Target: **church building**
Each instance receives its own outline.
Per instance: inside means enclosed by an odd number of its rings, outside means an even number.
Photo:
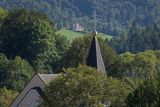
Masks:
[[[53,80],[59,76],[59,74],[37,74],[33,76],[33,77],[30,81],[24,88],[21,93],[17,96],[13,102],[12,101],[11,107],[37,107],[37,105],[41,102],[44,88]],[[97,38],[97,33],[95,30],[93,33],[93,37],[92,39],[90,48],[88,56],[86,65],[90,67],[92,67],[96,68],[98,72],[102,72],[102,73],[106,74],[105,68],[102,56],[100,49],[100,47]]]

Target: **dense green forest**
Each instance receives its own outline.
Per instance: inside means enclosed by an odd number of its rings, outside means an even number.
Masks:
[[[141,28],[136,25],[138,24],[133,23],[132,27],[130,28],[128,32],[124,32],[119,35],[121,36],[115,37],[108,43],[119,53],[123,53],[128,51],[129,52],[135,53],[142,52],[146,50],[156,50],[160,49],[160,29],[157,25],[146,27]]]
[[[92,107],[96,106],[100,107],[104,104],[114,107],[160,107],[160,91],[159,93],[160,85],[160,47],[159,43],[160,39],[160,29],[158,26],[158,22],[155,24],[149,21],[145,22],[141,21],[136,23],[132,23],[128,31],[124,31],[117,37],[115,37],[110,41],[97,37],[101,50],[102,55],[105,65],[107,75],[99,73],[96,69],[85,66],[90,45],[93,35],[89,34],[75,39],[70,43],[65,36],[56,33],[57,29],[56,24],[64,23],[58,20],[53,21],[46,15],[33,11],[28,11],[24,9],[16,10],[10,8],[9,2],[14,2],[5,0],[0,3],[5,3],[11,10],[0,8],[0,100],[0,107],[9,107],[10,104],[21,91],[35,73],[61,73],[60,77],[51,82],[45,89],[42,103],[39,105],[42,107]],[[152,4],[159,2],[151,0],[147,2],[143,1],[135,1],[136,6],[141,6],[149,2],[145,9]],[[80,15],[91,14],[93,9],[90,10],[91,7],[87,7],[90,8],[82,14],[76,13]],[[31,5],[27,5],[31,1],[26,0],[22,4],[28,3],[26,5],[29,9]],[[15,6],[19,4],[20,5],[22,1],[16,1]],[[113,0],[111,1],[104,1],[103,4],[108,3],[112,3]],[[36,4],[41,10],[43,5]],[[118,4],[123,1],[115,1],[113,3]],[[65,1],[65,6],[67,6],[71,3]],[[145,26],[150,23],[155,25],[152,26]],[[57,12],[51,14],[56,15],[58,10],[54,10]],[[125,1],[124,3],[129,3],[132,1]],[[87,0],[83,2],[87,5]],[[37,3],[35,0],[32,5]],[[102,6],[103,5],[97,4],[96,6]],[[156,18],[152,21],[157,21]],[[52,0],[47,2],[53,2]],[[89,3],[95,3],[90,1]],[[67,20],[62,18],[61,20]],[[74,20],[76,20],[76,15]],[[78,4],[73,6],[77,6]],[[158,17],[157,13],[156,17]]]
[[[158,0],[0,0],[0,6],[1,6],[7,9],[22,9],[20,8],[30,9],[44,13],[48,15],[56,24],[57,28],[72,28],[73,24],[78,23],[79,23],[84,27],[86,31],[94,29],[93,28],[94,22],[98,23],[97,24],[97,31],[115,36],[119,33],[119,32],[127,30],[134,21],[141,27],[145,26],[149,26],[155,24],[160,25],[160,18],[159,20],[160,12],[160,5],[159,7],[160,1]],[[94,12],[96,10],[97,15],[97,19],[95,22],[94,17]]]

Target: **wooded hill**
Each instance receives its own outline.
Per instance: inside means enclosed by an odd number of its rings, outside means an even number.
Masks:
[[[0,0],[0,6],[9,9],[21,8],[30,9],[44,13],[46,13],[55,22],[58,28],[62,28],[63,27],[68,28],[72,28],[73,24],[78,23],[82,25],[85,29],[86,30],[91,30],[93,29],[94,19],[94,12],[96,9],[97,15],[97,30],[100,32],[112,35],[116,35],[121,31],[128,30],[128,27],[129,29],[131,23],[135,21],[139,26],[149,26],[153,24],[155,24],[159,25],[160,24],[160,20],[159,18],[160,14],[160,10],[159,3],[160,5],[160,0]]]

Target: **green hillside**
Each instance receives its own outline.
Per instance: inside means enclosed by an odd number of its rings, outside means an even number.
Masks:
[[[68,38],[68,40],[72,41],[73,40],[78,37],[84,36],[82,35],[84,34],[77,32],[65,29],[61,29],[63,30],[60,30],[56,33],[63,35]]]
[[[92,30],[96,21],[97,24],[97,29],[98,31],[106,34],[115,35],[117,36],[118,33],[122,31],[127,31],[129,28],[131,23],[136,22],[140,27],[149,26],[155,24],[160,25],[160,17],[159,19],[160,13],[160,0],[0,0],[0,6],[4,7],[6,9],[29,9],[43,13],[47,14],[56,24],[58,28],[69,28],[69,29],[73,27],[73,24],[78,23],[84,27],[86,31],[92,31]],[[96,10],[97,15],[97,19],[95,22],[94,17],[94,12]]]
[[[88,34],[84,34],[82,33],[73,31],[71,30],[64,29],[60,30],[56,33],[63,35],[68,38],[69,41],[72,41],[76,38],[81,37],[85,35],[86,35]],[[101,33],[97,34],[104,39],[108,38],[109,41],[112,37],[112,36]]]

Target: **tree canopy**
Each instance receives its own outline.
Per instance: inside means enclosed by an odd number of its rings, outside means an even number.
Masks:
[[[156,54],[155,53],[159,52],[157,51],[158,52],[150,51],[146,51],[146,52],[135,54],[128,53],[122,54],[118,57],[116,61],[110,66],[109,71],[109,75],[115,77],[120,78],[124,78],[128,77],[134,79],[138,79],[142,80],[154,78],[157,74],[159,72],[159,68],[158,68],[160,61],[160,60],[156,58],[160,55]]]
[[[23,58],[27,59],[37,72],[41,72],[44,70],[42,69],[47,70],[52,67],[51,65],[55,62],[60,60],[64,54],[63,54],[67,48],[68,44],[66,38],[62,36],[58,35],[55,34],[55,30],[52,22],[45,15],[34,12],[30,12],[25,10],[17,10],[19,11],[14,11],[9,13],[9,15],[5,19],[2,25],[0,33],[0,44],[1,42],[0,52],[2,52],[7,55],[10,59],[13,59],[17,55]],[[61,43],[58,42],[61,41]]]
[[[3,21],[3,20],[7,15],[7,11],[4,9],[0,7],[0,26],[1,24]]]
[[[77,68],[69,68],[65,70],[64,69],[64,73],[61,73],[58,78],[52,81],[45,89],[42,105],[42,107],[67,107],[65,106],[74,107],[83,107],[87,106],[92,107],[100,107],[105,104],[106,105],[110,105],[116,107],[120,107],[125,105],[125,99],[130,91],[130,87],[125,84],[125,83],[120,81],[113,78],[107,78],[106,75],[101,74],[95,70],[95,69],[84,66],[80,66]]]
[[[159,91],[158,93],[159,87],[158,82],[154,80],[148,80],[150,81],[146,81],[140,84],[137,89],[135,89],[132,93],[131,92],[128,96],[126,100],[127,105],[125,106],[128,107],[159,107],[154,104],[158,101]]]
[[[6,87],[4,87],[0,89],[0,100],[1,98],[0,103],[0,107],[9,107],[12,102],[17,95],[18,93],[14,91],[6,89]]]
[[[8,88],[13,90],[20,91],[23,89],[26,84],[31,78],[34,74],[35,73],[33,69],[29,63],[25,60],[20,57],[17,57],[13,60],[8,60],[6,56],[4,54],[0,54],[0,88],[4,87],[4,86]]]
[[[115,49],[116,49],[117,53],[123,53],[128,51],[133,53],[144,52],[146,50],[159,50],[160,48],[160,42],[159,44],[160,38],[160,29],[157,25],[144,27],[143,28],[139,27],[138,26],[137,24],[133,23],[132,27],[130,28],[128,32],[124,32],[119,35],[118,37],[114,37],[110,42],[109,44]]]

